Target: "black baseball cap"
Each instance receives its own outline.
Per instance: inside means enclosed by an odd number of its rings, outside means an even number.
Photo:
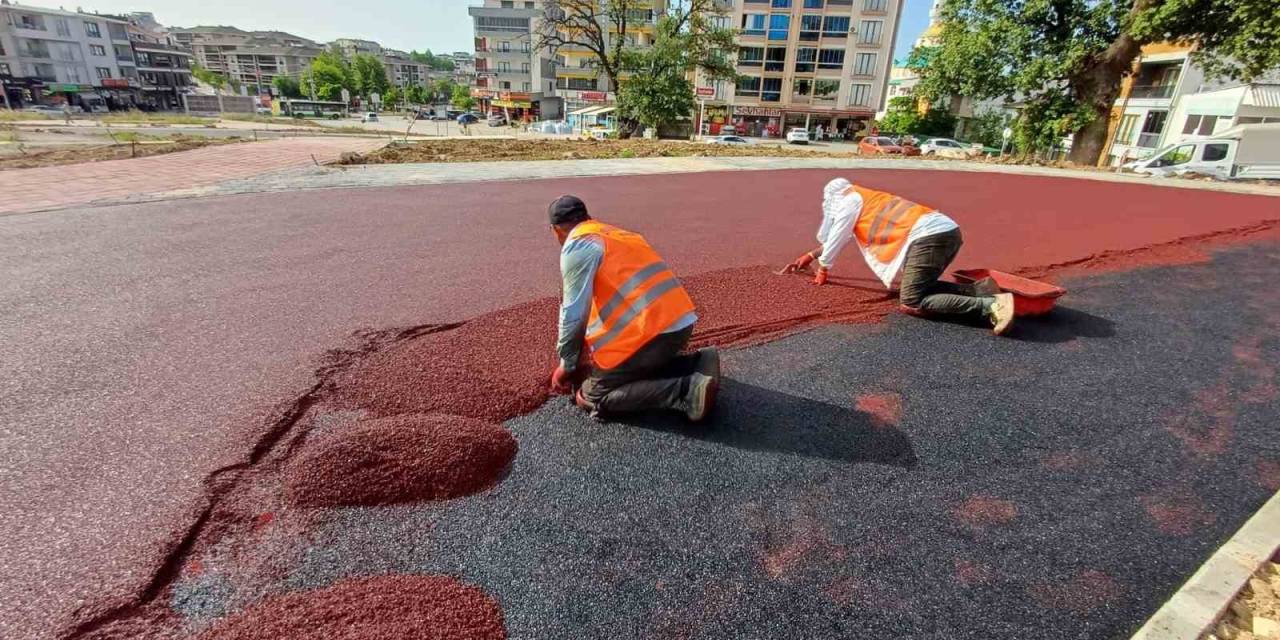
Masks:
[[[559,225],[580,222],[590,218],[585,203],[577,197],[572,195],[562,195],[551,203],[548,210],[551,225]]]

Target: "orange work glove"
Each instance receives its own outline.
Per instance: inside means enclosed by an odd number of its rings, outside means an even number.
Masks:
[[[805,253],[784,268],[782,273],[787,274],[800,272],[807,269],[814,259],[813,253]]]
[[[812,284],[820,286],[826,284],[828,277],[828,269],[824,267],[820,267],[817,272]]]

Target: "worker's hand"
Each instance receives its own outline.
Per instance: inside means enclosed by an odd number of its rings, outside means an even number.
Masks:
[[[805,253],[794,261],[785,267],[783,271],[784,274],[797,273],[806,270],[814,259],[812,253]]]
[[[821,286],[826,284],[828,279],[828,269],[824,267],[820,267],[817,272],[812,284],[816,285]]]
[[[559,395],[566,395],[572,391],[572,372],[566,372],[562,365],[558,365],[551,376],[550,390],[552,394]]]

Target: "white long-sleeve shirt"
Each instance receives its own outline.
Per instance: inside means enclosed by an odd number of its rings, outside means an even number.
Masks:
[[[817,234],[817,241],[823,245],[819,263],[823,268],[830,268],[847,243],[855,237],[853,229],[862,212],[863,199],[857,191],[849,190],[847,194],[832,196],[830,200],[824,203],[822,221]],[[868,265],[876,274],[887,288],[891,288],[900,270],[911,243],[918,239],[959,228],[953,220],[941,212],[934,211],[919,218],[909,233],[906,244],[890,264],[880,263],[865,245],[858,244]]]

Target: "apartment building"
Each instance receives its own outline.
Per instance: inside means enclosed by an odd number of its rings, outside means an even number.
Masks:
[[[542,13],[541,0],[484,0],[484,5],[468,7],[473,21],[475,48],[474,64],[475,74],[472,84],[472,95],[479,101],[481,110],[502,109],[516,118],[539,114],[539,101],[556,95],[556,78],[551,60],[546,51],[535,51],[535,22]]]
[[[429,65],[413,60],[407,52],[383,47],[375,41],[350,38],[340,38],[330,43],[329,47],[342,55],[349,62],[357,55],[370,55],[380,60],[386,69],[386,75],[390,84],[403,90],[413,86],[428,87],[431,81],[432,71]]]
[[[161,110],[177,110],[183,107],[182,96],[188,92],[193,85],[191,70],[191,52],[179,46],[168,30],[155,19],[154,15],[148,12],[135,12],[128,16],[129,25],[128,31],[137,64],[138,76],[141,91],[139,107]]]
[[[0,81],[9,104],[16,108],[30,104],[70,104],[88,110],[100,111],[109,108],[125,108],[135,103],[138,72],[128,32],[129,21],[122,17],[43,8],[0,0]]]
[[[740,30],[737,72],[741,74],[730,102],[728,118],[751,135],[781,136],[790,127],[814,128],[820,123],[825,131],[848,135],[860,130],[884,103],[903,0],[742,0],[734,5],[734,24]]]
[[[454,63],[453,80],[457,83],[467,85],[471,85],[475,77],[475,57],[472,52],[458,51],[447,55]]]
[[[555,52],[555,78],[557,95],[564,99],[566,111],[570,114],[594,108],[590,114],[597,117],[610,113],[610,107],[616,100],[615,88],[608,86],[608,78],[596,65],[596,55],[586,48],[575,46],[563,46]],[[666,5],[663,0],[634,2],[627,16],[625,33],[618,33],[605,12],[601,12],[601,32],[605,37],[605,47],[610,50],[621,37],[628,47],[645,47],[653,45],[657,20],[661,17]]]
[[[308,39],[279,31],[244,31],[232,26],[200,26],[191,28],[177,28],[170,30],[177,43],[188,48],[197,64],[236,81],[251,95],[269,95],[274,77],[281,76],[297,78],[324,49],[322,45]]]

